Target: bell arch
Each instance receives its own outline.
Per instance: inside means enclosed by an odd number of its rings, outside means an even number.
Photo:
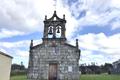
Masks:
[[[56,39],[57,38],[66,39],[65,32],[66,28],[65,30],[66,19],[65,21],[65,15],[63,15],[63,19],[59,18],[56,13],[56,11],[54,11],[54,13],[52,17],[48,19],[47,20],[47,16],[45,16],[44,25],[44,32],[43,36],[44,40],[46,38],[50,39],[48,38],[52,38]]]

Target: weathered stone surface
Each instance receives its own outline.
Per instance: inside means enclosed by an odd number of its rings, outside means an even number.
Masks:
[[[28,76],[28,80],[79,80],[80,75],[79,72],[79,67],[78,63],[80,56],[80,50],[78,48],[78,44],[77,42],[77,46],[73,46],[67,43],[64,32],[65,32],[65,30],[64,28],[63,31],[61,35],[63,37],[57,38],[44,38],[47,36],[45,36],[47,32],[44,32],[44,36],[42,44],[39,44],[35,46],[34,47],[32,43],[31,42],[30,51],[29,59]],[[55,65],[53,66],[56,71],[57,69],[57,74],[56,72],[57,78],[55,79],[49,79],[49,78],[52,73],[51,71],[50,73],[50,66],[51,64]],[[54,17],[56,17],[55,12],[53,16]],[[47,22],[45,25],[48,24]],[[58,19],[57,23],[59,21]],[[64,25],[64,24],[65,23],[61,24]],[[54,71],[53,69],[53,74],[54,72]],[[62,20],[61,18],[60,20]],[[63,27],[65,28],[65,26]]]

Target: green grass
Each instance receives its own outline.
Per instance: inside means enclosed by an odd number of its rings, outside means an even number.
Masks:
[[[120,75],[111,75],[103,74],[101,75],[81,75],[81,79],[79,80],[120,80]]]
[[[26,75],[20,75],[16,76],[12,76],[10,80],[27,80],[27,79]]]
[[[81,75],[80,78],[81,76],[80,80],[120,80],[120,75],[111,75],[104,74],[100,75]],[[17,76],[12,76],[10,80],[27,80],[27,79],[26,75],[21,75]]]

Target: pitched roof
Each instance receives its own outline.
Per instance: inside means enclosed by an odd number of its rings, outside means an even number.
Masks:
[[[75,48],[77,47],[75,46],[74,46],[68,43],[65,43],[65,45]]]
[[[13,57],[5,53],[0,51],[0,54],[10,58],[14,58]]]

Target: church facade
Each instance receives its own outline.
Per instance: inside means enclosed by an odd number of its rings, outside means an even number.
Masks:
[[[65,24],[66,24],[65,15],[63,15],[63,18],[59,18],[56,13],[56,11],[54,11],[54,13],[52,17],[48,19],[47,20],[47,16],[45,16],[44,25],[44,31],[42,41],[43,39],[42,43],[37,45],[33,46],[33,40],[31,40],[29,59],[28,74],[27,73],[28,80],[79,80],[80,76],[79,70],[79,66],[80,50],[78,45],[78,41],[76,38],[76,46],[70,45],[72,44],[67,43],[67,41],[65,33],[66,29]]]

